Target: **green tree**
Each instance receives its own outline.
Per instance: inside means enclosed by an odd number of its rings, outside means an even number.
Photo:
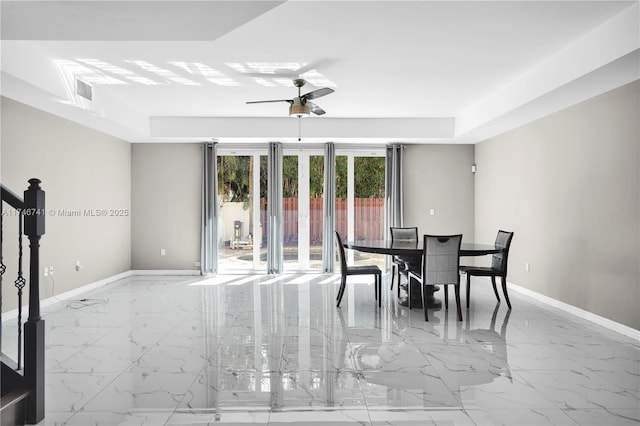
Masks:
[[[282,170],[283,177],[283,198],[293,198],[298,196],[298,156],[283,156],[283,172]]]
[[[354,160],[354,176],[355,198],[380,198],[384,197],[385,168],[385,157],[356,157]]]
[[[249,203],[253,168],[253,156],[219,156],[217,160],[219,177],[218,188],[219,193],[224,201]],[[355,157],[354,162],[355,198],[379,198],[384,196],[385,162],[384,157]],[[283,194],[285,198],[298,196],[298,156],[283,156]],[[310,156],[310,198],[323,198],[324,188],[324,156]],[[336,198],[347,199],[347,169],[348,165],[347,156],[336,156]],[[267,156],[262,155],[260,159],[260,198],[267,198]]]
[[[218,193],[225,202],[245,202],[249,201],[250,188],[251,182],[252,158],[248,156],[218,156],[217,160],[218,174]]]
[[[322,198],[324,191],[324,156],[310,156],[310,198]]]

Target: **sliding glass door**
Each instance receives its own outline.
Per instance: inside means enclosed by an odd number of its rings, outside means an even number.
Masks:
[[[384,240],[385,236],[384,223],[385,159],[383,150],[370,151],[354,150],[338,150],[336,152],[336,229],[345,240]],[[348,251],[349,261],[353,264],[376,264],[384,269],[385,265],[385,256],[381,255]]]
[[[219,214],[218,229],[219,271],[266,271],[268,218],[267,213],[267,149],[227,149],[220,147],[217,155]],[[284,148],[282,161],[283,228],[283,271],[322,271],[322,244],[334,244],[333,238],[329,241],[323,241],[324,153],[322,149],[290,149]],[[384,198],[385,166],[384,149],[373,151],[337,149],[336,154],[335,180],[336,184],[336,229],[345,240],[384,239]],[[374,263],[384,267],[384,257],[350,251],[351,263]]]
[[[217,157],[218,179],[218,198],[220,205],[220,215],[218,223],[219,271],[233,271],[266,270],[266,235],[267,230],[266,211],[267,201],[266,150],[228,150],[220,149]]]
[[[305,271],[309,270],[318,271],[322,269],[322,214],[324,169],[323,164],[324,158],[321,150],[285,150],[283,160],[283,191],[284,233],[284,270],[294,270]]]

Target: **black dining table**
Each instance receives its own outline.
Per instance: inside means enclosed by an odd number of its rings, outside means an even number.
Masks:
[[[422,256],[423,248],[423,243],[420,239],[417,242],[381,240],[357,240],[344,243],[344,247],[350,249],[362,252],[380,254],[399,256],[403,258],[416,258]],[[460,252],[460,256],[480,256],[498,253],[503,249],[494,245],[473,243],[461,243]],[[441,302],[432,295],[439,289],[437,286],[426,286],[428,305],[429,308],[440,308]],[[422,307],[422,299],[419,297],[420,293],[419,283],[415,282],[411,282],[412,288],[412,293],[418,297],[412,297],[412,305],[418,307]],[[408,301],[401,301],[402,305],[408,304]],[[418,286],[414,292],[414,286]]]

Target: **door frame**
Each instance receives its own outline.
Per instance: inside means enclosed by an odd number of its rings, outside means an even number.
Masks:
[[[285,146],[283,149],[283,156],[298,156],[298,263],[298,268],[293,268],[287,267],[287,262],[283,263],[285,271],[318,271],[310,268],[310,200],[310,156],[324,156],[324,152],[322,148],[311,147],[305,148],[294,148]]]
[[[268,146],[237,147],[218,145],[217,156],[254,156],[252,178],[252,213],[254,218],[251,232],[254,237],[254,242],[252,250],[253,259],[252,268],[248,271],[255,272],[266,272],[266,262],[261,266],[260,255],[262,240],[262,228],[260,206],[260,157],[268,154]]]
[[[373,148],[369,147],[365,148],[349,147],[344,147],[336,146],[335,153],[336,158],[340,156],[347,156],[347,240],[352,242],[355,238],[355,157],[386,157],[386,147],[384,146]],[[348,250],[347,256],[349,264],[354,262],[354,250]]]

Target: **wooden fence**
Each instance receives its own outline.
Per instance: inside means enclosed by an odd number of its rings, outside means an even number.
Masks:
[[[384,198],[357,198],[354,200],[355,230],[354,235],[356,239],[384,239]],[[284,232],[285,245],[297,243],[298,227],[298,198],[283,198]],[[309,226],[310,230],[310,245],[322,245],[322,227],[323,198],[309,198],[310,208]],[[342,235],[347,235],[347,199],[336,199],[336,230]],[[262,210],[262,223],[268,223],[266,216],[266,209]],[[264,207],[266,201],[262,200]]]

